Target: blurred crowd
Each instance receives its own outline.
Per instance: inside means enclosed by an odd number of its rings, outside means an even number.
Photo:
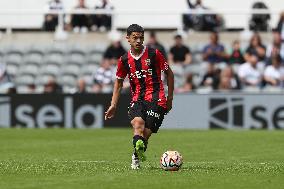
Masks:
[[[278,24],[271,33],[272,37],[272,42],[264,44],[260,35],[257,31],[252,34],[248,43],[244,45],[238,39],[231,41],[231,48],[226,47],[219,38],[218,28],[221,23],[221,19],[217,14],[208,16],[202,14],[203,26],[211,26],[208,28],[202,28],[202,30],[209,31],[208,42],[197,52],[193,52],[189,46],[184,42],[183,35],[176,34],[173,38],[173,42],[171,48],[165,48],[163,44],[159,41],[154,31],[149,32],[149,36],[144,44],[150,47],[158,49],[165,56],[175,75],[175,93],[200,92],[198,93],[217,91],[246,91],[250,92],[269,91],[275,92],[284,90],[284,11],[280,16]],[[99,67],[93,71],[91,78],[79,77],[75,88],[67,92],[71,93],[111,93],[115,79],[116,65],[119,58],[128,50],[123,47],[120,38],[115,38],[105,50],[101,61]],[[111,28],[111,15],[86,15],[76,14],[71,16],[71,20],[65,27],[71,29],[75,32],[100,31],[105,31]],[[11,94],[17,92],[15,85],[7,72],[5,64],[0,63],[0,91],[6,91]],[[56,78],[50,77],[40,92],[47,93],[61,93],[66,92],[61,85],[57,82]],[[54,31],[58,23],[57,15],[45,15],[44,29],[48,31]],[[65,8],[60,0],[49,1],[48,10],[61,10]],[[103,9],[110,10],[114,7],[106,0],[101,0],[99,4],[94,5],[93,9]],[[188,4],[191,9],[208,9],[203,5],[201,0],[197,0],[194,5],[188,0]],[[186,27],[196,26],[197,18],[193,18],[192,15],[184,15],[184,19],[190,22]],[[269,16],[254,19],[251,29],[260,30],[259,20],[264,19],[269,19]],[[39,91],[34,83],[28,86],[28,93],[36,93]],[[75,9],[88,9],[85,5],[85,0],[78,0],[78,4]],[[129,92],[129,83],[126,81],[122,92]],[[201,57],[197,61],[193,56],[197,54]],[[256,8],[265,6],[257,4]],[[91,79],[92,86],[88,88]]]
[[[271,43],[263,44],[260,33],[254,33],[251,37],[247,46],[244,49],[238,40],[233,40],[230,49],[226,49],[219,37],[217,32],[208,33],[208,43],[203,46],[199,53],[200,57],[200,61],[194,60],[192,51],[188,45],[184,42],[182,35],[175,35],[173,39],[173,45],[167,50],[157,38],[155,32],[150,32],[145,45],[155,48],[160,50],[167,59],[175,75],[175,93],[183,93],[195,91],[200,92],[223,91],[230,91],[237,90],[257,92],[262,90],[271,91],[281,91],[284,87],[284,35],[283,27],[279,27],[273,31]],[[93,71],[91,78],[78,78],[77,87],[67,92],[72,93],[111,93],[115,78],[116,66],[118,59],[128,50],[123,47],[120,39],[117,38],[106,48],[99,67]],[[45,85],[42,92],[47,93],[60,93],[65,92],[55,78],[51,77]],[[13,85],[9,76],[5,70],[5,64],[0,64],[0,88],[7,88],[11,89]],[[35,85],[29,85],[29,92],[33,93],[37,91]],[[124,92],[129,91],[129,85],[126,81],[124,87]],[[92,84],[92,88],[87,88],[87,83],[91,79]],[[16,90],[9,90],[10,94]],[[282,17],[282,25],[284,25],[284,21]]]
[[[78,13],[76,14],[64,15],[62,21],[65,30],[70,31],[77,33],[86,33],[90,31],[97,31],[104,32],[110,30],[112,25],[112,14],[95,14],[97,10],[102,10],[107,12],[113,10],[114,6],[110,2],[109,0],[100,0],[94,1],[94,5],[91,7],[87,7],[85,0],[77,0],[77,4],[75,5],[73,9],[79,11],[90,11],[89,14]],[[198,31],[218,31],[225,30],[225,23],[223,17],[219,14],[205,5],[203,4],[202,0],[195,0],[194,4],[191,0],[185,0],[188,5],[188,13],[182,15],[183,29],[186,30],[192,29]],[[269,31],[270,27],[269,22],[271,18],[270,14],[251,14],[248,25],[249,25],[250,30],[257,31]],[[58,24],[58,14],[48,14],[44,16],[43,30],[48,31],[55,31]],[[47,3],[46,10],[49,11],[57,11],[66,10],[61,0],[52,0]],[[261,1],[255,1],[250,9],[257,9],[270,10],[265,3]],[[202,11],[211,11],[211,14],[202,14]],[[191,10],[197,11],[197,14],[190,14]]]
[[[111,22],[112,20],[111,15],[105,14],[85,14],[77,13],[79,14],[64,15],[63,22],[66,31],[72,31],[76,33],[86,33],[89,31],[98,31],[103,32],[107,31],[111,29]],[[92,7],[87,7],[85,1],[86,0],[78,0],[77,5],[73,8],[78,11],[87,10],[104,10],[106,11],[111,10],[114,8],[108,0],[101,0]],[[44,16],[43,30],[48,31],[55,31],[58,24],[58,14],[48,14]],[[47,4],[46,10],[52,11],[53,10],[59,11],[64,10],[64,6],[61,0],[52,0]]]

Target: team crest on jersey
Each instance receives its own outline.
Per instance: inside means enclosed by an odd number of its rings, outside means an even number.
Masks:
[[[145,61],[145,65],[150,66],[151,64],[151,60],[150,59],[146,59]]]

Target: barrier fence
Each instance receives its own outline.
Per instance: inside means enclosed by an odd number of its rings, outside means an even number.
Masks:
[[[218,93],[216,94],[196,94],[176,95],[174,101],[174,105],[173,109],[165,118],[162,128],[171,129],[266,129],[270,130],[275,129],[284,129],[284,107],[283,94],[246,94],[242,93],[238,94],[224,94]],[[109,121],[104,121],[104,113],[110,104],[111,94],[79,94],[71,95],[59,94],[53,95],[43,94],[22,94],[18,95],[0,95],[0,127],[16,127],[39,128],[55,127],[72,128],[88,128],[129,127],[129,121],[127,116],[128,106],[130,99],[128,95],[122,95],[120,100],[118,109],[115,118]]]

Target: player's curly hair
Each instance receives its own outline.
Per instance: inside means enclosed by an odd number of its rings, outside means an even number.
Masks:
[[[132,32],[139,32],[144,33],[144,28],[141,26],[137,24],[131,24],[127,29],[127,36],[130,36]]]

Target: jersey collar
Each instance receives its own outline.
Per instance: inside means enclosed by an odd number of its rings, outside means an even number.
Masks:
[[[137,60],[142,57],[142,56],[144,53],[146,49],[146,46],[144,46],[144,48],[140,55],[138,56],[133,55],[131,49],[129,51],[131,56],[136,60]]]

